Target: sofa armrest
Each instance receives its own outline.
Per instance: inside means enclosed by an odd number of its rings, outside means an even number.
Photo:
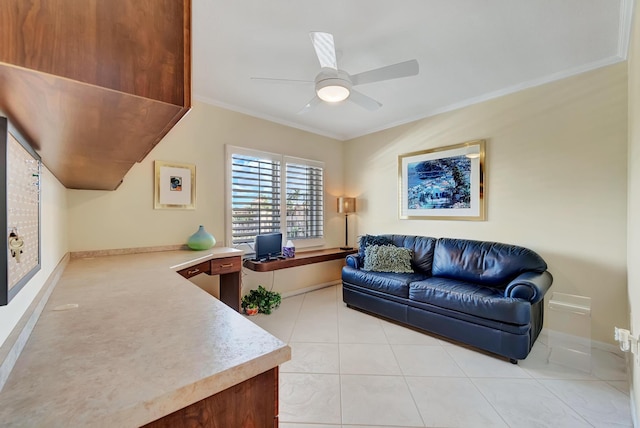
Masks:
[[[553,277],[547,270],[541,273],[533,272],[525,272],[521,274],[509,283],[506,288],[504,293],[505,297],[519,298],[530,301],[533,304],[538,302],[543,299],[545,294],[550,287],[553,281]]]
[[[356,269],[360,269],[362,266],[361,259],[360,261],[360,256],[356,254],[354,254],[346,256],[346,265]]]

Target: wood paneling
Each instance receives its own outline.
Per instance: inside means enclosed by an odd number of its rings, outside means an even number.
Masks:
[[[273,369],[184,408],[148,424],[143,428],[191,428],[200,427],[223,428],[262,428],[278,426],[278,367]]]
[[[191,0],[3,0],[0,4],[0,110],[31,143],[41,156],[44,164],[66,188],[108,190],[116,189],[126,173],[134,163],[142,160],[191,107]]]

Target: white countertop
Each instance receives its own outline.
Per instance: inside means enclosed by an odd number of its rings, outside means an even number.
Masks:
[[[290,347],[174,272],[209,259],[239,255],[243,252],[233,249],[216,248],[206,251],[173,251],[100,257],[71,260],[64,271],[10,376],[0,396],[0,426],[77,426],[140,426],[275,367],[290,359]],[[65,310],[54,309],[68,304],[78,304],[77,308]]]

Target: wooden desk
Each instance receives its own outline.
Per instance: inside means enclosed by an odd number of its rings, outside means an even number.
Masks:
[[[291,258],[281,259],[263,262],[259,262],[250,260],[244,260],[244,266],[248,269],[259,272],[265,272],[305,265],[323,262],[333,260],[343,259],[348,255],[357,253],[359,249],[355,248],[350,250],[342,250],[338,248],[331,248],[327,249],[315,250],[310,251],[296,252],[295,257]]]
[[[219,275],[220,279],[220,300],[235,310],[241,313],[241,287],[240,274],[242,263],[241,256],[232,256],[230,257],[217,258],[205,261],[193,266],[176,271],[181,275],[187,279],[199,274],[204,273],[208,275]]]

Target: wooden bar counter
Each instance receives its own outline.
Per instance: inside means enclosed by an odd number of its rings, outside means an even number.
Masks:
[[[208,251],[174,251],[72,259],[64,270],[0,395],[0,424],[4,427],[63,427],[80,426],[105,427],[174,426],[277,426],[277,394],[278,366],[290,359],[290,347],[181,276],[177,272],[213,259],[241,256],[238,250],[214,248]]]

